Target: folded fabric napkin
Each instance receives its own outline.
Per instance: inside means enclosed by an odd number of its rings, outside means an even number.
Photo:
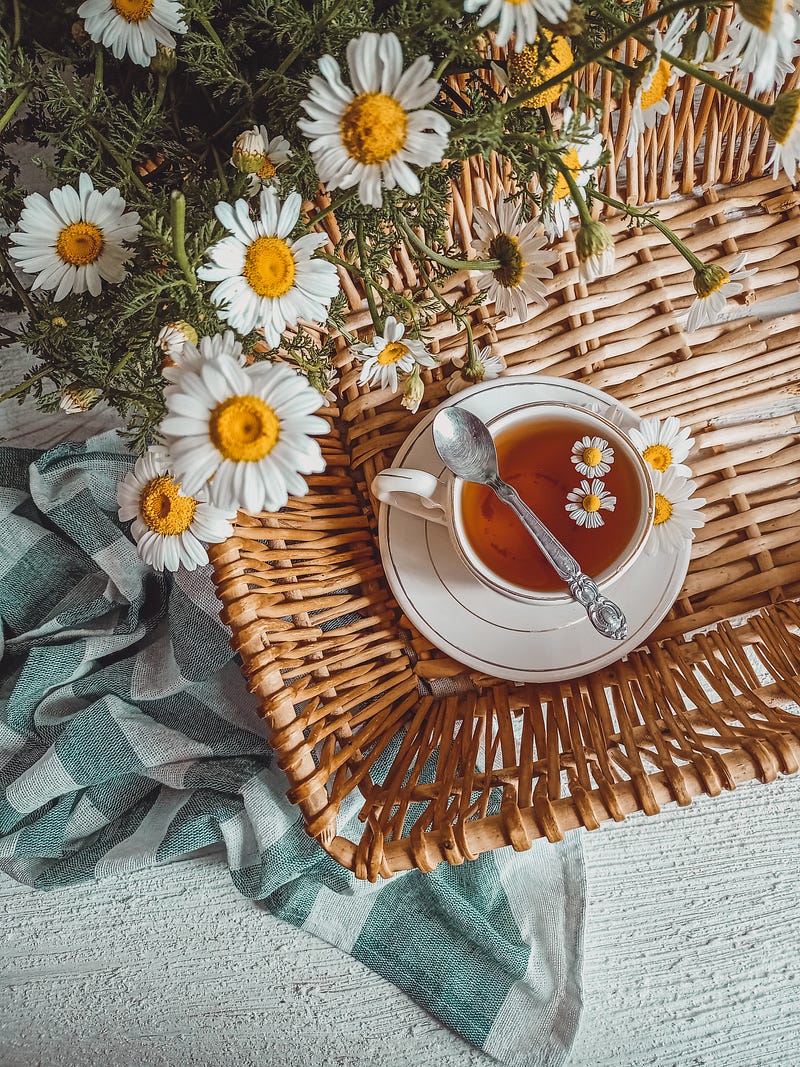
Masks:
[[[286,783],[265,740],[267,731],[247,690],[218,614],[209,568],[165,578],[144,566],[116,519],[115,485],[134,460],[114,433],[80,444],[64,444],[45,453],[0,448],[0,871],[37,888],[51,889],[178,859],[210,846],[223,846],[235,887],[244,895],[263,901],[274,914],[338,946],[388,979],[462,1037],[507,1064],[550,1067],[565,1062],[579,1019],[585,881],[580,837],[574,833],[558,846],[541,843],[522,855],[505,848],[457,868],[442,864],[432,875],[413,872],[373,885],[359,883],[306,835],[297,811],[285,798]],[[342,813],[343,833],[357,834],[356,806]]]

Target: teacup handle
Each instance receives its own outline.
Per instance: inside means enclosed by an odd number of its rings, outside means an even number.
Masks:
[[[429,473],[421,470],[405,468],[390,468],[380,473],[373,479],[371,487],[373,493],[381,502],[420,517],[424,520],[446,525],[448,521],[448,486]]]

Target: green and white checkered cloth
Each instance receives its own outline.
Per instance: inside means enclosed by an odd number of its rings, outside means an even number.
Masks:
[[[432,875],[414,872],[372,885],[359,883],[306,835],[265,739],[266,733],[230,649],[207,568],[166,578],[144,566],[116,519],[115,483],[134,463],[116,434],[105,434],[87,443],[62,445],[44,453],[0,448],[0,871],[36,888],[50,889],[176,860],[211,846],[223,847],[235,887],[244,895],[264,902],[274,914],[325,939],[380,973],[462,1037],[506,1064],[550,1067],[565,1062],[579,1019],[585,881],[580,837],[574,833],[557,846],[541,843],[522,855],[505,848],[457,868],[442,864]],[[356,800],[340,819],[344,832],[357,835]]]

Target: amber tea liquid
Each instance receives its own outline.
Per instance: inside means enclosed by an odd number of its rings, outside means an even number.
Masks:
[[[579,527],[566,511],[567,494],[592,476],[579,475],[571,459],[573,444],[585,436],[604,436],[600,428],[575,418],[553,416],[519,423],[501,431],[495,439],[501,477],[512,486],[591,577],[596,577],[616,562],[630,542],[638,526],[642,504],[640,483],[633,462],[616,446],[611,470],[601,478],[607,491],[618,498],[614,512],[600,511],[605,525],[595,529]],[[540,592],[561,592],[567,588],[545,559],[514,513],[486,487],[464,482],[461,497],[462,518],[468,542],[479,559],[501,579],[530,590]]]

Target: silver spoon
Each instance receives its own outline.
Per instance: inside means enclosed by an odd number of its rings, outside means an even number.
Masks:
[[[479,417],[461,407],[456,406],[442,409],[433,420],[433,434],[435,446],[442,460],[455,475],[465,480],[489,486],[502,502],[512,508],[558,576],[567,583],[571,596],[585,608],[589,619],[599,633],[614,640],[623,640],[627,635],[627,621],[620,607],[601,594],[595,582],[583,572],[574,558],[524,502],[515,489],[500,478],[496,450],[489,430]]]

